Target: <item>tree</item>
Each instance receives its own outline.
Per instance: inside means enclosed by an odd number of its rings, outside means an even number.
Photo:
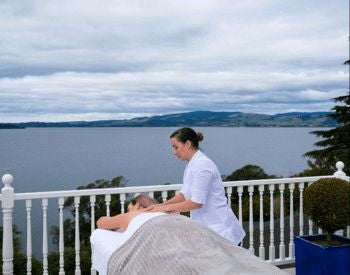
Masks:
[[[334,171],[334,166],[337,161],[341,161],[345,164],[344,171],[346,174],[350,174],[350,99],[350,92],[346,95],[334,98],[334,101],[341,103],[341,105],[337,105],[330,110],[335,111],[328,115],[329,117],[337,122],[339,126],[328,130],[321,130],[310,132],[324,139],[315,143],[315,145],[323,148],[306,152],[304,156],[315,159],[307,161],[310,169],[306,170],[299,175],[304,176],[308,176],[317,174],[320,175],[332,174]],[[350,63],[350,59],[343,63],[349,65]]]
[[[247,180],[264,179],[272,178],[276,178],[276,176],[272,175],[268,175],[262,168],[256,165],[248,164],[237,170],[231,173],[231,174],[224,178],[225,181]]]
[[[316,170],[324,174],[329,174],[334,172],[334,166],[337,161],[342,161],[345,165],[344,172],[349,175],[350,169],[350,96],[346,95],[335,98],[335,102],[343,102],[345,105],[338,105],[331,109],[335,111],[328,116],[337,121],[339,125],[338,127],[327,130],[321,130],[310,132],[313,134],[324,139],[315,143],[316,146],[324,148],[322,149],[310,151],[305,153],[304,156],[309,157],[314,159],[314,162],[310,161],[308,163],[311,170]]]

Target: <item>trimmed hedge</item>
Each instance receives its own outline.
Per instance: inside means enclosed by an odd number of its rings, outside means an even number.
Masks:
[[[304,198],[304,212],[314,223],[328,234],[328,240],[330,240],[333,233],[338,230],[346,228],[350,220],[350,184],[344,180],[337,178],[323,178],[318,180],[305,189]]]

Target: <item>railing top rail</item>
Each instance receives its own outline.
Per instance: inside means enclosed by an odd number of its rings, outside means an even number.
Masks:
[[[327,176],[323,176],[303,177],[283,178],[266,179],[252,180],[229,181],[225,181],[224,184],[225,187],[231,187],[248,186],[269,185],[274,184],[272,185],[279,184],[302,183],[308,183],[316,181],[321,178],[329,178],[334,177],[333,175],[329,175]],[[246,183],[249,182],[249,184]]]
[[[54,191],[42,192],[22,193],[18,193],[14,194],[14,199],[17,200],[33,199],[50,198],[54,198],[80,196],[104,195],[111,194],[137,193],[150,192],[160,191],[179,190],[182,185],[180,184],[175,184],[171,185],[160,185],[142,186],[124,187],[106,188],[92,189],[74,190]]]
[[[126,187],[106,188],[94,189],[72,190],[53,191],[39,192],[17,193],[14,194],[14,199],[17,200],[38,199],[47,198],[63,198],[77,196],[86,196],[101,195],[114,194],[137,193],[152,192],[161,191],[180,190],[182,185],[183,184],[172,184],[168,185],[162,185],[140,186]],[[224,187],[241,187],[248,186],[271,185],[283,184],[300,183],[310,183],[315,181],[321,178],[328,177],[335,177],[332,175],[327,176],[304,177],[282,178],[267,179],[251,180],[229,181],[224,182]],[[0,194],[0,201],[2,196]]]

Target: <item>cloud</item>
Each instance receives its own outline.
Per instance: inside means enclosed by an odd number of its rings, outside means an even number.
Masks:
[[[237,111],[267,113],[290,111],[327,111],[334,105],[332,98],[346,93],[348,86],[348,68],[342,64],[348,56],[347,4],[343,1],[314,1],[248,0],[243,3],[228,0],[180,1],[163,0],[95,1],[21,1],[3,1],[0,5],[0,100],[0,121],[49,121],[115,119],[206,109],[216,111]]]

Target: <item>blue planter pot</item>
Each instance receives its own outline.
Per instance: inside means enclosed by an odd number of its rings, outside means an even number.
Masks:
[[[335,239],[342,240],[344,244],[337,246],[327,247],[314,243],[314,241],[326,239],[326,235],[314,235],[310,236],[301,236],[295,237],[295,253],[296,261],[295,259],[296,275],[350,275],[350,239],[335,235],[334,236]]]

